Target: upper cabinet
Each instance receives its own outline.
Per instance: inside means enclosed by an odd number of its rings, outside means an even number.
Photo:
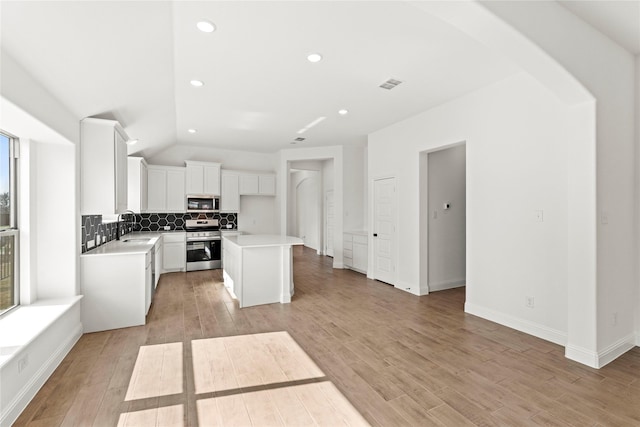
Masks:
[[[128,137],[124,130],[117,121],[91,118],[86,118],[81,121],[80,143],[81,195],[81,214],[93,214],[112,215],[122,213],[128,209],[128,185],[127,180],[128,174],[127,143]]]
[[[140,157],[128,157],[128,209],[138,213],[147,211],[148,199],[148,187],[147,178],[148,180],[147,164],[144,158]]]
[[[220,211],[225,212],[239,212],[240,204],[239,181],[239,175],[237,172],[221,170],[221,188]]]
[[[150,212],[185,212],[185,207],[186,195],[185,188],[186,168],[166,166],[148,165],[147,169],[148,175],[148,203],[147,210]]]
[[[271,174],[264,174],[244,173],[240,175],[239,189],[240,195],[276,195],[276,182],[275,175]]]
[[[186,194],[203,195],[209,195],[220,196],[221,192],[220,183],[220,164],[218,163],[191,161],[185,161],[186,167]]]

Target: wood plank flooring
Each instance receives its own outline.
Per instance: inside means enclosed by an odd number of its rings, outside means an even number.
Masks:
[[[163,275],[145,326],[84,335],[19,418],[15,426],[133,426],[286,425],[355,425],[367,423],[376,426],[511,426],[520,425],[583,426],[640,426],[640,351],[637,347],[598,371],[565,359],[564,348],[464,313],[464,288],[439,292],[419,298],[351,271],[331,269],[331,261],[306,248],[295,248],[294,275],[296,290],[291,305],[274,304],[240,309],[223,288],[220,270]],[[236,366],[254,366],[241,372]]]

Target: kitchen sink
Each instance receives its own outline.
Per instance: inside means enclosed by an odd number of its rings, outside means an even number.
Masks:
[[[148,242],[152,239],[146,238],[129,238],[127,239],[122,239],[121,241],[124,243],[130,243],[135,244],[135,243],[139,244],[143,244],[150,243]]]

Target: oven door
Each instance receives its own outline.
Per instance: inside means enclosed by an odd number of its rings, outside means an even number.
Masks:
[[[186,247],[187,271],[191,271],[213,269],[221,268],[221,241],[219,238],[213,239],[196,239],[192,240],[187,240]]]

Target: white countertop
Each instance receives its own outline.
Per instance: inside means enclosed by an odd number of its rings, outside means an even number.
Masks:
[[[224,239],[240,247],[260,247],[279,246],[302,245],[304,240],[296,237],[279,235],[263,235],[253,235],[223,236]]]
[[[186,233],[183,231],[168,231],[166,232],[135,232],[126,234],[121,236],[121,240],[113,240],[103,245],[82,254],[81,256],[106,255],[139,254],[146,254],[155,245],[162,234],[171,233]],[[147,241],[135,240],[128,242],[126,241],[132,239],[148,239]]]

